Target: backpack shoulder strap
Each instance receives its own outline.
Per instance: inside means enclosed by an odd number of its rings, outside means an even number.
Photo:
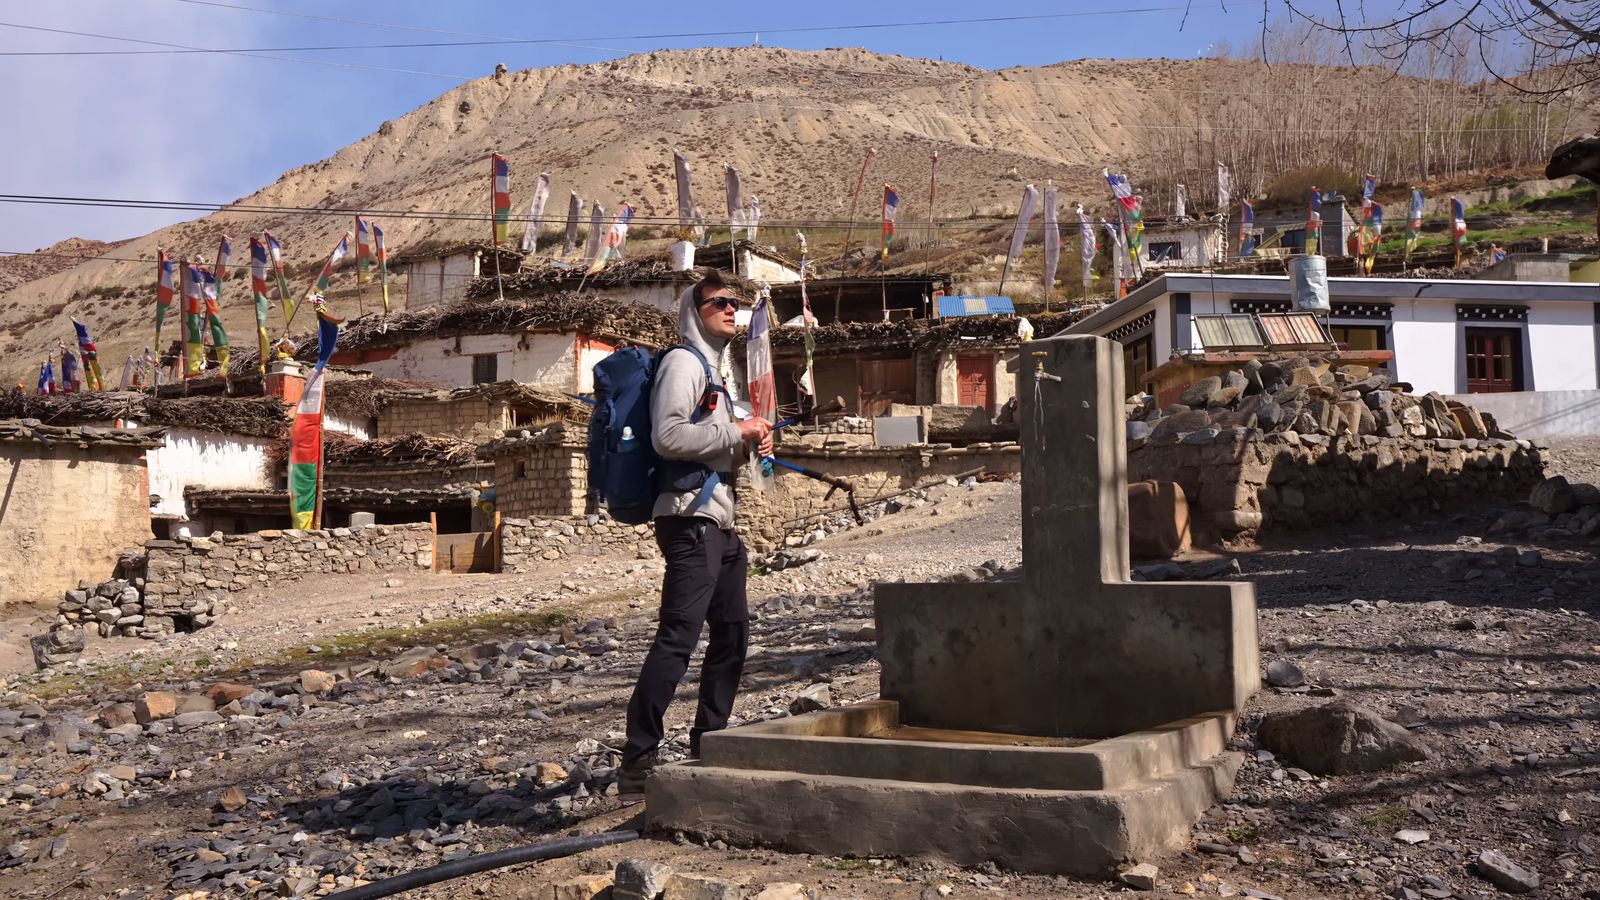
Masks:
[[[674,350],[681,349],[690,351],[701,364],[708,389],[713,389],[731,401],[731,396],[724,385],[718,383],[714,380],[712,367],[702,352],[691,344],[678,344],[670,347],[661,354],[662,358]],[[691,422],[696,423],[708,410],[700,403],[691,415]]]

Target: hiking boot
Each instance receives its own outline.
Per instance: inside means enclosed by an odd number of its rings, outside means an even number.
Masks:
[[[658,754],[652,751],[621,767],[618,776],[619,799],[624,803],[637,803],[644,799],[645,783],[653,773],[657,764]]]

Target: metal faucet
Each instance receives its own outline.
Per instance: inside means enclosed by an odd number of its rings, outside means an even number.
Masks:
[[[1034,351],[1032,355],[1035,361],[1035,376],[1036,380],[1047,380],[1059,383],[1063,380],[1060,376],[1044,371],[1044,359],[1049,354],[1045,351]]]

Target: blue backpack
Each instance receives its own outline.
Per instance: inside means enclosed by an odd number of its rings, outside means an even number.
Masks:
[[[681,348],[693,353],[702,365],[708,385],[714,385],[711,366],[697,348],[679,344],[655,355],[645,348],[626,347],[613,352],[593,367],[595,403],[587,438],[588,486],[590,496],[618,522],[634,525],[650,521],[657,496],[664,489],[688,490],[703,486],[702,503],[709,498],[709,487],[703,487],[717,476],[700,464],[662,460],[653,447],[650,398],[657,367],[666,354]],[[695,411],[690,421],[697,421],[709,408],[704,402]]]

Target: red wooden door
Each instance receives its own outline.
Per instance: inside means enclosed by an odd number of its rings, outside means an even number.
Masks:
[[[995,358],[987,355],[958,356],[957,363],[958,402],[960,405],[981,407],[988,412],[993,413],[993,389],[992,378],[995,367]]]
[[[1467,328],[1465,334],[1467,389],[1469,393],[1513,392],[1521,389],[1521,332],[1515,329],[1485,328]]]

